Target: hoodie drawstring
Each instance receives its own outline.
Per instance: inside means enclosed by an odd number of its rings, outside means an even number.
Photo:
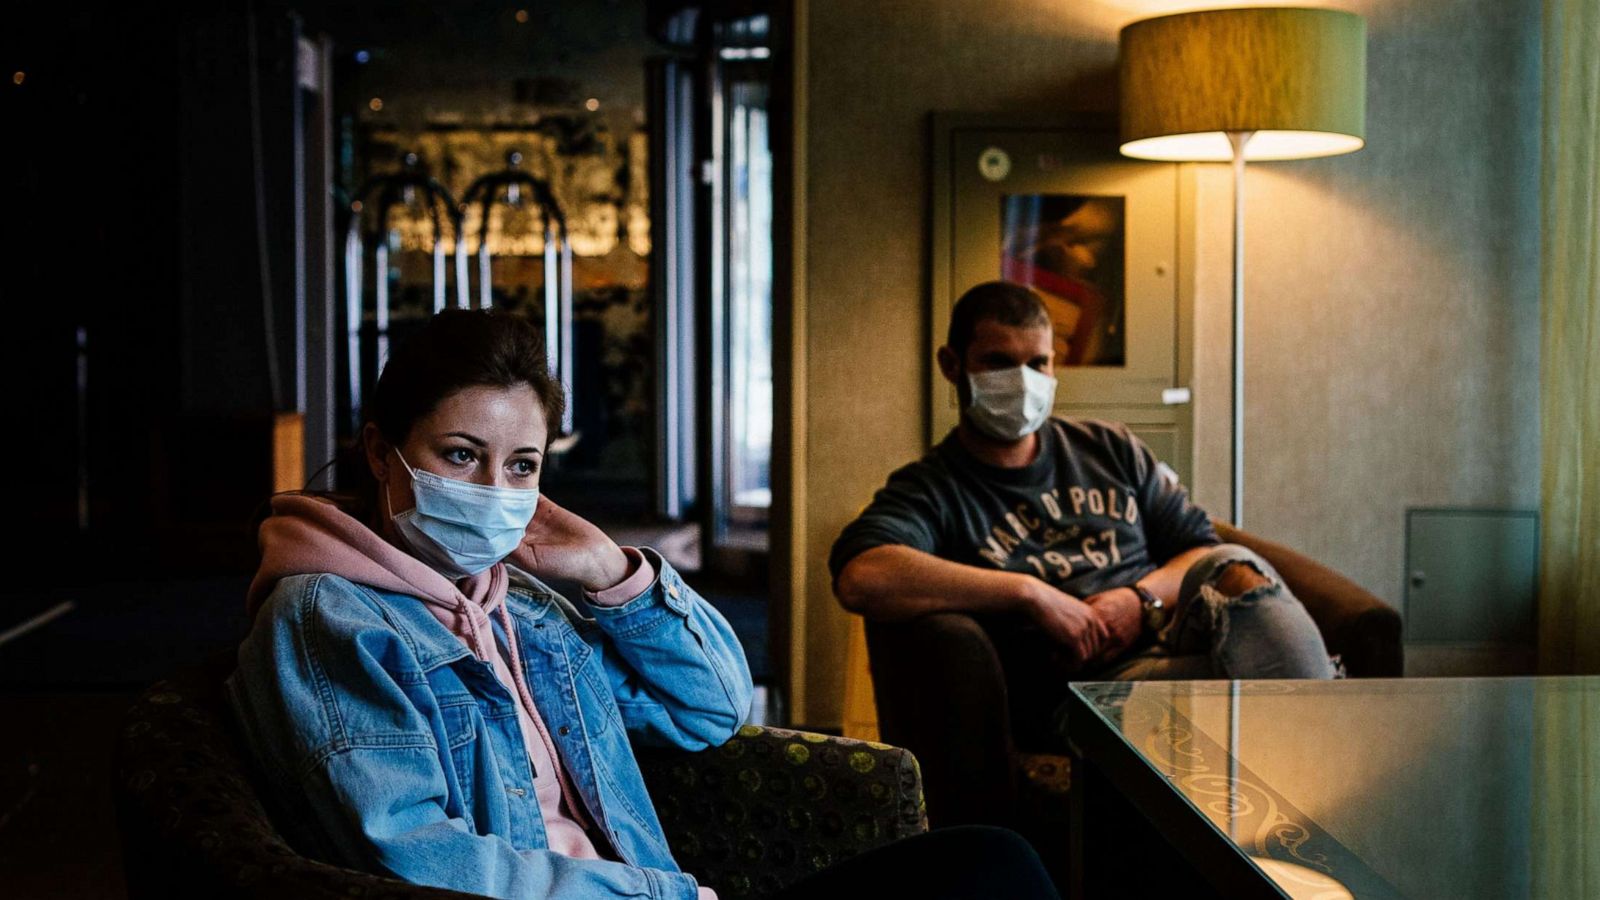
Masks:
[[[464,596],[458,593],[455,599],[458,614],[467,620],[472,644],[472,649],[479,659],[487,662],[493,659],[489,654],[489,649],[485,647],[481,627],[469,608],[469,603]]]
[[[523,676],[523,670],[515,628],[508,610],[509,604],[503,602],[498,609],[506,635],[506,641],[511,659],[511,673],[521,700],[530,711],[536,708]]]

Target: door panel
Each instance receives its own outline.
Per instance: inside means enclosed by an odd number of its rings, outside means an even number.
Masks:
[[[1045,294],[1058,340],[1056,414],[1126,422],[1189,485],[1192,472],[1192,409],[1186,402],[1167,405],[1163,391],[1188,386],[1187,355],[1181,352],[1190,320],[1182,306],[1185,252],[1180,242],[1180,171],[1177,165],[1128,160],[1118,154],[1114,129],[996,124],[981,117],[939,116],[934,119],[934,258],[930,346],[943,345],[951,306],[971,286],[999,278],[1027,279]],[[930,440],[936,441],[959,420],[955,388],[934,373],[931,395]],[[1098,236],[1081,222],[1077,209],[1096,206],[1108,211]],[[1098,306],[1109,341],[1071,317],[1088,315]],[[1090,334],[1090,350],[1072,344]],[[1072,353],[1082,354],[1091,365],[1072,359]]]
[[[955,137],[954,221],[959,224],[954,232],[953,298],[974,285],[1002,276],[1002,204],[1007,196],[1064,195],[1123,198],[1125,213],[1125,365],[1071,367],[1061,375],[1060,403],[1133,404],[1159,402],[1161,389],[1174,386],[1176,339],[1175,321],[1176,185],[1175,166],[1106,159],[1103,142],[1063,147],[1056,132],[1018,132],[999,138],[991,133],[958,133]],[[991,181],[980,173],[979,158],[995,146],[1007,154],[1011,169],[1003,180]]]

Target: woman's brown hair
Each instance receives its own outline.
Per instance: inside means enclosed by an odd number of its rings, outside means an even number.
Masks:
[[[545,414],[549,435],[559,428],[565,408],[565,392],[549,371],[544,343],[532,325],[522,316],[495,310],[446,309],[436,314],[419,330],[398,345],[390,355],[366,404],[365,420],[374,423],[385,440],[395,446],[404,443],[414,425],[453,393],[473,386],[512,387],[527,385],[533,390]],[[369,472],[359,436],[341,456],[339,465],[341,490],[309,492],[328,499],[353,516],[367,521],[377,508],[378,483]]]
[[[367,407],[366,419],[375,423],[385,440],[396,445],[403,444],[414,424],[435,409],[445,398],[465,388],[477,386],[510,387],[526,384],[534,390],[552,431],[559,428],[566,403],[562,386],[549,373],[544,343],[532,325],[519,315],[493,310],[446,309],[438,313],[392,352],[381,373]]]

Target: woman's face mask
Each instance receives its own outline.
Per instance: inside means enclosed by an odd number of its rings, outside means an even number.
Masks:
[[[395,452],[411,476],[415,507],[390,516],[396,528],[420,558],[452,578],[478,574],[505,558],[519,545],[538,506],[539,490],[482,485],[448,478],[412,468],[396,448]]]

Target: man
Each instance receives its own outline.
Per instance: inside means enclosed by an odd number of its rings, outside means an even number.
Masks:
[[[847,610],[887,622],[939,611],[964,611],[977,617],[995,644],[1006,673],[1018,741],[1036,746],[1060,745],[1051,713],[1065,697],[1067,678],[1327,678],[1336,674],[1315,624],[1266,562],[1244,547],[1220,544],[1208,518],[1145,445],[1119,424],[1051,417],[1055,387],[1051,325],[1038,294],[1023,285],[1000,281],[979,285],[961,297],[952,313],[947,344],[936,353],[940,371],[957,389],[961,407],[960,425],[920,460],[895,471],[865,511],[841,533],[830,557],[836,595]]]

